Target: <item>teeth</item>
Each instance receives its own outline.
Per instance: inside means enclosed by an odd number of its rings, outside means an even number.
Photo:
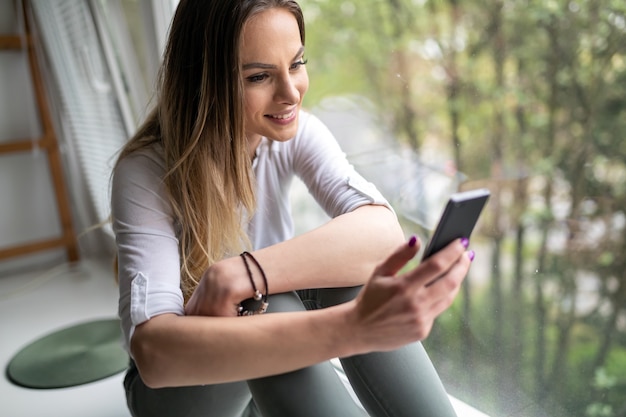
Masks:
[[[293,115],[293,111],[289,113],[284,115],[270,115],[270,117],[277,119],[288,119],[292,117]]]

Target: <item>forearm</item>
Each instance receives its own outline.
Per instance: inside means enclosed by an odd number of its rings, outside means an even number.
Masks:
[[[292,371],[335,357],[360,353],[360,350],[351,338],[346,336],[351,330],[348,320],[348,307],[344,305],[317,311],[309,312],[281,313],[237,318],[217,317],[198,317],[167,315],[155,317],[137,328],[132,340],[131,349],[144,382],[150,387],[182,386],[221,383],[255,378]]]
[[[362,206],[354,211],[335,218],[319,228],[287,241],[253,252],[266,275],[270,294],[279,294],[301,289],[357,286],[365,283],[377,265],[385,259],[405,239],[394,214],[386,206]],[[253,296],[254,291],[242,259],[238,257],[231,257],[214,264],[207,270],[186,307],[186,315],[227,316],[235,314],[238,303]],[[262,292],[267,290],[255,263],[249,262],[254,286]]]
[[[306,288],[319,288],[362,285],[376,266],[404,241],[404,236],[395,216],[388,208],[381,206],[363,206],[354,211],[333,219],[321,227],[289,240],[254,252],[270,281],[270,293],[279,293]]]

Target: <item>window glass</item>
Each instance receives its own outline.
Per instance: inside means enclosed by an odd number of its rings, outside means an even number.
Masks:
[[[374,0],[369,1],[301,0],[307,22],[307,56],[311,87],[305,104],[329,123],[360,170],[381,188],[397,209],[407,234],[417,233],[426,241],[448,194],[454,190],[488,187],[493,195],[470,242],[478,257],[453,307],[440,317],[425,344],[450,393],[492,416],[622,416],[626,411],[626,315],[626,216],[626,3],[621,0],[482,1]]]

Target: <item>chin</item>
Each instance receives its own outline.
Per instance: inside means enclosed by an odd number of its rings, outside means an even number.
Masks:
[[[279,142],[286,142],[292,139],[296,136],[298,130],[294,130],[292,134],[291,134],[269,135],[268,138]]]
[[[284,142],[288,141],[292,139],[296,136],[298,129],[298,122],[296,119],[293,123],[293,125],[288,128],[280,129],[268,129],[264,136],[275,141]]]

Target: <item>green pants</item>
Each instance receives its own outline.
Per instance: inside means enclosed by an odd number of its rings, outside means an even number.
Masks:
[[[339,359],[353,389],[367,413],[354,401],[329,361],[285,374],[240,382],[214,385],[153,389],[146,387],[132,362],[124,381],[129,409],[134,417],[344,417],[457,417],[429,357],[420,343],[414,343],[392,352],[378,352]],[[321,308],[337,304],[354,298],[360,289],[360,287],[313,290],[281,294],[270,296],[269,313]]]

